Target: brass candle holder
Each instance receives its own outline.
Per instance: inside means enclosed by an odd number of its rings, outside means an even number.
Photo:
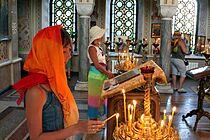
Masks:
[[[144,114],[137,120],[132,120],[130,125],[129,122],[125,123],[121,122],[118,128],[114,130],[113,134],[113,138],[116,140],[165,140],[180,140],[179,135],[176,129],[168,125],[162,120],[161,123],[157,123],[152,117],[150,113],[150,93],[152,89],[152,76],[154,72],[154,67],[147,66],[141,68],[141,72],[143,75],[146,82],[145,89],[146,87],[144,98]],[[170,119],[168,124],[172,124],[172,119],[173,117]],[[174,108],[171,116],[173,116],[175,111]]]

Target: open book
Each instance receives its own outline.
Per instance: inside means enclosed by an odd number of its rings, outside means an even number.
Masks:
[[[106,80],[104,84],[104,90],[109,90],[113,89],[119,85],[120,84],[130,79],[132,79],[132,78],[137,76],[140,75],[140,70],[136,69],[132,69],[134,70],[131,70],[120,75],[113,78],[109,80]]]

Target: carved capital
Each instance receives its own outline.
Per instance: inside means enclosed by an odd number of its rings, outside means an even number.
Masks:
[[[177,4],[170,4],[172,5],[168,4],[162,4],[164,5],[160,5],[160,9],[162,17],[162,20],[172,20],[173,17],[176,13],[177,8]]]
[[[77,11],[80,16],[87,16],[88,17],[92,14],[95,4],[92,0],[92,2],[78,2],[76,3]]]

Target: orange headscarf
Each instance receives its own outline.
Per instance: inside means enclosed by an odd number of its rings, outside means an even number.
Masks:
[[[72,94],[68,86],[68,84],[66,78],[65,67],[63,49],[61,35],[61,31],[59,30],[63,27],[60,25],[56,25],[58,26],[51,26],[43,29],[37,33],[33,40],[32,44],[32,48],[24,64],[24,69],[30,73],[36,73],[45,75],[47,78],[50,86],[52,90],[59,100],[62,105],[62,109],[64,114],[64,119],[65,127],[67,127],[74,124],[78,122],[79,116],[78,109],[76,103]]]

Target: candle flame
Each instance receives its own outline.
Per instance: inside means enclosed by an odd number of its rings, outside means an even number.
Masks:
[[[166,110],[164,108],[164,114],[166,114]]]
[[[119,113],[117,113],[116,116],[117,119],[119,117]]]
[[[122,88],[122,93],[125,94],[125,90],[123,89]]]
[[[130,109],[131,107],[131,112],[133,109],[133,105],[131,105]]]
[[[169,114],[169,120],[173,119],[172,118],[171,114],[170,116]]]
[[[174,113],[176,111],[176,107],[174,106],[172,110]]]
[[[144,114],[141,115],[141,120],[143,120],[144,116]]]
[[[133,101],[134,106],[136,106],[137,102],[138,101],[134,100]]]
[[[128,107],[129,110],[131,108],[131,104],[129,104]]]

